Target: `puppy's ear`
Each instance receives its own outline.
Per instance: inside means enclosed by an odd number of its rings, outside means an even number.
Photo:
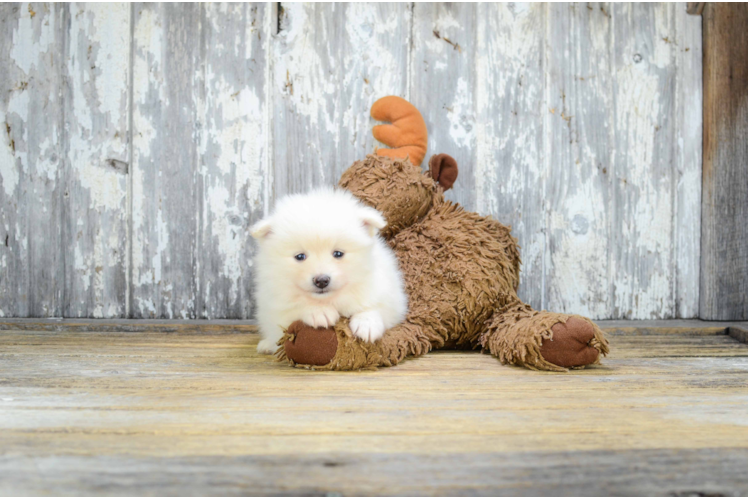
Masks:
[[[272,231],[271,221],[268,219],[264,219],[251,226],[250,231],[251,236],[258,240],[261,240],[267,237]]]
[[[379,211],[370,207],[364,207],[360,209],[360,216],[364,228],[368,233],[372,237],[378,233],[380,229],[384,228],[387,224],[386,221]]]

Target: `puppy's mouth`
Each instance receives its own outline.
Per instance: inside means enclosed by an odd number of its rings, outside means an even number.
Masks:
[[[326,289],[313,289],[301,286],[297,284],[297,289],[305,295],[320,298],[327,297],[332,295],[338,290]]]
[[[309,293],[314,296],[319,297],[325,297],[334,295],[334,294],[340,290],[339,288],[331,289],[328,288],[324,289],[310,290]]]

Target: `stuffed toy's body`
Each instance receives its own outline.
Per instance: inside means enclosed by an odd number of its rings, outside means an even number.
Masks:
[[[448,154],[431,157],[428,172],[423,172],[418,165],[425,152],[426,132],[420,113],[406,101],[396,97],[379,99],[372,109],[372,117],[393,123],[374,127],[375,138],[393,147],[356,162],[342,175],[339,185],[382,213],[388,224],[380,233],[396,253],[405,282],[410,309],[405,321],[386,332],[383,338],[373,343],[362,342],[352,335],[343,317],[333,329],[315,329],[300,322],[293,323],[282,340],[278,356],[294,364],[332,370],[347,370],[395,365],[406,357],[422,355],[433,349],[482,349],[491,353],[502,362],[536,369],[560,371],[597,363],[601,354],[607,354],[608,346],[603,334],[594,322],[579,316],[536,311],[518,299],[516,292],[519,282],[520,256],[516,239],[511,236],[509,228],[490,218],[466,211],[461,206],[445,199],[443,193],[457,180],[457,163]],[[409,158],[417,158],[415,166]]]

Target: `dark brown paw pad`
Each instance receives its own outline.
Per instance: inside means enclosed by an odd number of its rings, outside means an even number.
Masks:
[[[565,368],[584,366],[595,363],[600,355],[600,351],[591,344],[595,336],[595,328],[589,321],[575,317],[571,317],[564,323],[560,322],[552,326],[553,338],[549,340],[544,340],[540,348],[540,353],[546,361]]]
[[[337,336],[335,330],[331,328],[315,328],[307,325],[300,321],[296,321],[290,325],[287,331],[291,335],[291,340],[287,340],[284,345],[286,357],[297,364],[319,366],[327,365],[332,360],[336,353],[338,346]]]

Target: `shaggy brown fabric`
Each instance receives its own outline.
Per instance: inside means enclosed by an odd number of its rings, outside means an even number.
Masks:
[[[607,342],[599,328],[589,320],[578,316],[536,311],[520,301],[516,294],[519,278],[520,257],[516,239],[511,236],[509,228],[490,218],[466,211],[460,206],[444,199],[442,186],[438,185],[430,173],[423,172],[407,160],[371,155],[353,164],[342,176],[339,185],[382,212],[389,224],[381,233],[396,254],[403,274],[409,299],[409,313],[403,323],[387,331],[382,339],[372,344],[354,339],[344,318],[334,327],[338,345],[335,357],[317,369],[346,370],[395,365],[407,356],[417,356],[442,347],[479,348],[487,350],[502,362],[540,370],[563,371],[568,367],[592,364],[608,352]],[[299,362],[301,359],[281,347],[278,357]],[[442,158],[435,161],[442,171],[455,160]],[[296,338],[313,333],[305,330],[296,333]]]
[[[386,219],[388,225],[379,232],[386,240],[402,229],[410,226],[425,215],[431,207],[431,198],[422,196],[424,191],[435,191],[436,183],[428,176],[413,177],[411,169],[415,168],[408,160],[370,155],[365,160],[357,161],[342,174],[339,185],[349,190],[367,204],[377,207]]]
[[[368,369],[383,366],[393,366],[410,354],[423,354],[422,346],[427,344],[424,340],[419,341],[420,332],[405,328],[388,330],[383,338],[373,343],[363,342],[355,338],[349,328],[347,318],[341,318],[333,329],[316,329],[299,322],[294,322],[295,328],[289,328],[279,342],[280,348],[276,354],[278,360],[287,361],[292,365],[323,370],[347,370]],[[335,339],[337,350],[329,356],[329,351],[325,350],[325,356],[299,356],[299,351],[305,348],[318,352],[318,347],[310,347],[319,340],[323,334],[326,342],[330,342],[330,338]],[[294,351],[294,346],[299,349]]]
[[[278,357],[293,364],[329,370],[348,370],[395,365],[407,356],[418,356],[436,348],[480,348],[487,350],[502,362],[535,369],[555,371],[597,363],[600,356],[608,353],[607,341],[597,325],[583,317],[534,310],[517,298],[520,263],[519,249],[508,228],[488,217],[482,217],[444,199],[443,192],[452,186],[458,175],[457,163],[447,154],[431,157],[428,174],[419,168],[427,145],[427,129],[419,111],[401,97],[389,96],[374,102],[371,112],[373,118],[393,123],[374,127],[374,137],[395,149],[378,149],[377,154],[355,163],[342,175],[339,185],[384,214],[387,224],[381,233],[398,257],[409,299],[409,311],[405,321],[386,332],[383,338],[373,343],[361,342],[351,334],[346,317],[325,333],[298,322],[291,326],[279,343]]]
[[[553,371],[563,371],[567,368],[595,364],[599,361],[600,354],[605,355],[609,352],[607,341],[602,332],[591,320],[582,317],[544,311],[535,311],[528,305],[522,303],[517,299],[515,303],[499,314],[495,314],[486,325],[486,329],[481,335],[480,344],[503,363],[535,369]],[[589,325],[593,335],[586,342],[595,352],[585,351],[579,358],[580,363],[576,364],[580,341],[590,331],[583,324]],[[560,329],[559,325],[574,320],[568,328]],[[552,359],[545,359],[543,352],[552,354]],[[555,332],[560,332],[559,337],[555,337]],[[559,343],[550,347],[553,342]]]

